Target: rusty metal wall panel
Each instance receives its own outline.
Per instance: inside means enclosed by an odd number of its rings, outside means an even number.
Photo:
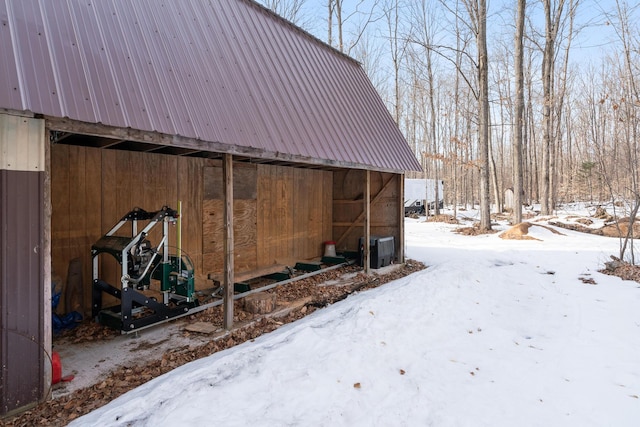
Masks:
[[[42,245],[44,220],[43,216],[44,172],[35,172],[4,170],[0,169],[0,362],[0,416],[40,401],[43,397],[44,384],[43,317],[44,292],[43,285],[44,268]]]
[[[279,154],[290,155],[303,162],[313,159],[358,167],[397,171],[420,170],[419,165],[398,128],[359,64],[250,0],[182,0],[178,2],[163,0],[116,0],[93,2],[78,0],[0,0],[0,18],[8,24],[0,27],[0,46],[9,53],[0,80],[0,107],[107,125],[188,137],[225,145],[229,152],[241,152],[244,147],[261,150],[269,156]]]

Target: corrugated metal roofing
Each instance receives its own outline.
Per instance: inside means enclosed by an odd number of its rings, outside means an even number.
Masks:
[[[419,165],[389,113],[359,64],[249,0],[0,0],[0,47],[2,51],[0,70],[0,107],[92,123],[182,136],[225,145],[232,151],[238,147],[247,147],[276,155],[285,154],[300,159],[314,158],[338,164],[398,171],[420,169]]]

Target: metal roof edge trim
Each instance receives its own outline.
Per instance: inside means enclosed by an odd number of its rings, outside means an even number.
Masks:
[[[36,117],[34,113],[29,111],[16,110],[4,108],[0,108],[0,114],[4,114],[23,117],[32,118]]]
[[[278,14],[272,10],[254,0],[243,0],[246,2],[258,8],[277,19],[283,24],[288,26],[326,48],[360,66],[362,66],[362,63],[354,58],[334,47],[327,43],[300,27],[283,17]]]
[[[256,148],[232,145],[220,142],[208,141],[176,135],[169,135],[157,132],[145,131],[128,128],[122,128],[99,124],[83,122],[71,119],[48,116],[44,116],[46,129],[83,135],[119,139],[128,141],[192,149],[199,151],[223,154],[229,154],[264,160],[280,161],[333,168],[360,169],[392,173],[406,173],[406,169],[396,169],[365,164],[326,159],[318,159],[311,157],[268,151]]]

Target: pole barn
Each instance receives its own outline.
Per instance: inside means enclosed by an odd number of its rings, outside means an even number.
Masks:
[[[250,0],[180,1],[153,0],[97,2],[80,1],[0,0],[0,45],[3,66],[0,75],[0,323],[0,416],[22,411],[47,398],[51,388],[52,284],[62,283],[75,292],[59,304],[57,311],[77,310],[87,319],[131,290],[126,286],[132,266],[125,260],[146,244],[145,240],[168,242],[192,261],[192,291],[205,288],[214,279],[223,284],[228,302],[236,282],[276,272],[293,263],[321,256],[324,242],[333,241],[338,251],[358,251],[365,236],[393,236],[397,262],[403,262],[403,184],[405,171],[421,168],[360,64]],[[149,231],[126,247],[123,236],[108,233],[129,211],[134,219],[148,212],[165,212],[172,225],[178,218],[181,226]],[[96,283],[110,283],[109,293],[96,301]],[[99,250],[111,250],[115,258],[94,262]],[[121,321],[133,330],[140,325],[121,315]],[[231,327],[233,304],[228,304],[227,323]],[[162,207],[176,208],[180,201],[180,215]],[[116,246],[107,248],[95,243],[108,241]]]

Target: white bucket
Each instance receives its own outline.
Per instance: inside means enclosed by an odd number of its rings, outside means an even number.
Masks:
[[[324,256],[327,257],[336,257],[335,242],[333,241],[328,241],[324,242],[325,247]]]

